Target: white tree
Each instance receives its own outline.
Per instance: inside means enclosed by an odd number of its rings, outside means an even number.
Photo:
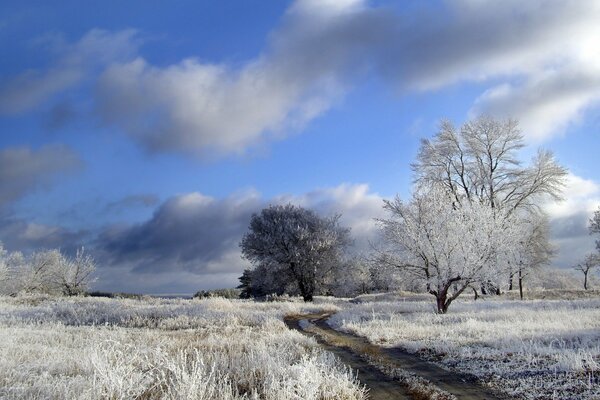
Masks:
[[[595,212],[593,216],[590,220],[589,222],[589,226],[590,234],[600,234],[600,206]],[[596,241],[596,247],[599,252],[600,250],[600,240]]]
[[[574,269],[583,273],[584,275],[584,290],[588,290],[588,278],[589,272],[596,268],[600,266],[600,255],[593,253],[589,253],[591,254],[587,254],[583,261],[574,266]]]
[[[549,151],[540,150],[528,166],[523,166],[517,156],[518,151],[524,147],[524,138],[515,120],[498,120],[486,117],[482,117],[465,123],[460,129],[456,129],[451,122],[443,121],[437,134],[432,140],[423,139],[416,161],[412,166],[418,187],[441,187],[451,193],[454,201],[461,204],[465,202],[477,202],[486,204],[493,208],[502,208],[508,216],[519,209],[537,209],[539,199],[544,196],[560,199],[567,170],[559,165]]]
[[[35,252],[26,258],[19,252],[12,253],[6,258],[8,267],[8,286],[10,290],[4,289],[12,294],[20,292],[33,293],[42,293],[56,295],[74,295],[83,293],[94,278],[95,264],[93,258],[84,252],[82,247],[74,258],[66,256],[56,249]]]
[[[342,257],[342,251],[349,243],[349,230],[339,226],[339,216],[328,218],[322,218],[312,211],[288,204],[271,206],[262,210],[260,214],[254,214],[250,220],[249,232],[245,234],[240,244],[243,256],[255,265],[262,268],[272,274],[284,274],[292,279],[305,301],[312,301],[314,294],[320,289],[330,273],[339,263]]]
[[[564,187],[567,170],[558,164],[550,151],[539,150],[528,166],[523,164],[518,158],[518,151],[524,147],[524,138],[515,120],[497,120],[486,116],[467,122],[457,129],[448,121],[443,121],[437,134],[432,140],[423,140],[416,162],[412,165],[418,188],[441,188],[450,194],[452,202],[458,205],[479,203],[500,211],[494,214],[496,218],[509,218],[516,214],[528,220],[537,220],[536,214],[541,215],[540,200],[547,197],[559,200]],[[550,248],[548,236],[536,234],[535,239],[538,250],[544,247]],[[518,268],[513,273],[523,272],[523,268]],[[498,288],[502,286],[496,281],[493,286]],[[529,253],[526,258],[532,258]],[[546,255],[552,254],[541,251]],[[530,241],[533,237],[523,241]],[[525,248],[524,253],[530,251]]]
[[[390,218],[379,220],[382,227],[386,248],[383,261],[388,265],[394,265],[421,280],[429,293],[435,296],[438,312],[445,313],[450,305],[464,290],[499,274],[496,268],[498,258],[510,252],[515,245],[512,241],[515,236],[512,231],[519,224],[513,224],[510,218],[497,218],[498,212],[487,206],[478,202],[459,204],[451,201],[453,197],[446,191],[439,188],[414,192],[411,202],[405,203],[397,197],[392,201],[386,201],[384,207],[389,212]]]
[[[373,283],[370,266],[362,257],[353,257],[341,262],[339,266],[332,271],[332,291],[335,296],[344,297],[351,297],[368,293],[373,289]]]
[[[518,285],[521,300],[523,297],[523,283],[525,278],[534,272],[539,271],[541,267],[549,264],[556,253],[555,247],[549,241],[550,229],[547,215],[542,212],[531,212],[512,219],[514,223],[519,225],[518,229],[513,229],[514,233],[520,235],[513,240],[514,246],[513,250],[509,254],[513,256],[507,258],[507,265],[509,281],[509,290],[513,290],[513,282],[516,277]]]
[[[0,242],[0,295],[5,291],[6,284],[9,279],[9,267],[8,252],[4,248],[2,242]]]
[[[33,253],[28,257],[19,265],[15,269],[15,281],[18,283],[14,286],[17,292],[35,293],[60,294],[53,283],[53,271],[56,265],[60,262],[62,255],[59,250],[46,250]]]
[[[84,248],[80,248],[77,252],[75,257],[71,258],[59,253],[49,271],[49,285],[53,291],[57,291],[64,295],[69,296],[78,295],[83,293],[88,289],[89,285],[93,280],[93,275],[95,271],[96,267],[94,259],[89,254],[85,253]]]

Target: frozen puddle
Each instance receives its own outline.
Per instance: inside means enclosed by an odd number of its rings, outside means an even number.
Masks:
[[[358,379],[369,389],[369,398],[373,400],[406,399],[426,399],[433,397],[440,399],[452,399],[479,400],[483,399],[498,400],[506,398],[479,384],[473,376],[448,371],[432,363],[422,360],[417,356],[396,348],[384,348],[370,343],[364,338],[334,330],[326,322],[331,314],[315,314],[289,316],[284,319],[289,327],[315,338],[324,349],[334,353],[342,362],[356,371]]]

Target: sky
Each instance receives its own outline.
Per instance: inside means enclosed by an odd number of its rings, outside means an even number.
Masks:
[[[527,144],[520,155],[526,164],[539,147],[550,150],[569,171],[563,202],[544,204],[551,220],[553,242],[560,249],[553,266],[568,269],[594,248],[594,238],[588,235],[587,222],[600,203],[600,1],[508,0],[382,1],[350,0],[297,0],[293,1],[235,0],[158,1],[104,2],[4,0],[0,5],[0,163],[0,239],[7,250],[29,252],[44,248],[59,248],[69,253],[83,245],[98,261],[96,290],[161,294],[192,293],[198,290],[234,286],[248,262],[241,259],[238,245],[252,214],[271,204],[293,203],[329,215],[342,212],[342,224],[351,227],[358,248],[365,246],[378,232],[374,218],[383,216],[382,199],[410,196],[413,177],[411,170],[421,139],[434,136],[443,118],[459,124],[481,115],[518,119]]]

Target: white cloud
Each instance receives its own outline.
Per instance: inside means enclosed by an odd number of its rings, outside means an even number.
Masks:
[[[600,1],[518,0],[495,1],[449,0],[434,7],[419,4],[406,13],[362,0],[295,0],[270,35],[263,50],[250,60],[233,65],[212,63],[196,58],[188,58],[167,66],[153,65],[139,55],[134,30],[111,33],[93,30],[73,45],[63,44],[57,62],[45,71],[25,72],[0,89],[0,112],[18,112],[31,108],[60,91],[76,85],[107,64],[96,85],[96,108],[103,121],[117,126],[150,151],[184,152],[209,157],[244,152],[262,143],[284,137],[328,110],[357,82],[369,74],[385,77],[399,91],[434,90],[467,81],[493,85],[479,97],[471,112],[516,116],[522,119],[525,132],[532,140],[541,141],[563,132],[595,106],[600,96]]]
[[[545,211],[549,214],[551,227],[551,237],[553,242],[558,248],[558,253],[554,263],[563,268],[573,266],[588,253],[595,250],[594,237],[589,235],[588,224],[593,212],[600,207],[600,183],[580,177],[571,173],[567,178],[567,183],[564,193],[565,200],[560,202],[549,202],[544,207]]]
[[[564,200],[559,202],[550,202],[545,205],[544,208],[552,218],[559,218],[572,216],[582,212],[591,215],[600,205],[600,184],[592,180],[583,178],[573,174],[569,173],[566,179],[566,186],[564,190]]]

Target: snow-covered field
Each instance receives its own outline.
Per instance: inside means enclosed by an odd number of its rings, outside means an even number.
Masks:
[[[350,372],[329,354],[320,350],[315,341],[287,328],[280,318],[287,313],[312,312],[324,309],[335,311],[337,307],[331,304],[308,306],[298,303],[256,303],[218,299],[196,300],[124,300],[92,298],[55,299],[39,297],[0,298],[0,398],[7,399],[289,399],[364,399],[365,394]]]
[[[434,314],[432,298],[426,301],[421,298],[401,300],[388,295],[380,301],[373,297],[337,313],[329,321],[333,327],[367,337],[371,342],[387,346],[398,346],[453,369],[475,374],[494,387],[499,388],[512,397],[532,399],[600,399],[600,299],[558,300],[481,300],[475,301],[461,300],[453,304],[446,315]]]
[[[543,399],[600,399],[600,297],[574,300],[458,300],[445,316],[434,313],[433,297],[417,296],[402,299],[392,295],[362,297],[353,302],[343,301],[329,302],[319,299],[312,305],[296,302],[253,303],[248,301],[217,299],[194,300],[77,298],[25,297],[0,297],[0,399],[7,399],[259,399],[365,399],[366,395],[351,373],[332,356],[319,348],[315,341],[287,328],[282,321],[284,315],[324,311],[338,312],[329,320],[333,327],[355,333],[383,346],[399,346],[449,368],[476,374],[492,386],[501,389],[512,398]]]

